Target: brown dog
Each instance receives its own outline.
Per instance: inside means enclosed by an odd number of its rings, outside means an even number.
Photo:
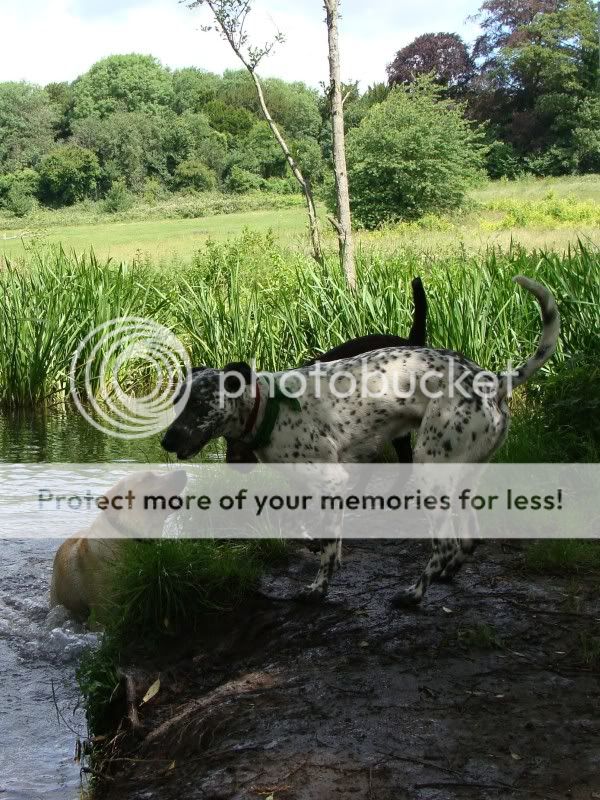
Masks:
[[[172,512],[169,508],[147,508],[143,498],[160,496],[168,498],[178,494],[184,489],[187,479],[185,471],[178,470],[164,475],[147,471],[134,474],[122,479],[106,493],[98,504],[102,509],[90,527],[80,532],[80,535],[67,539],[59,548],[54,559],[50,596],[50,608],[61,605],[67,608],[76,619],[85,620],[92,611],[106,606],[110,599],[110,568],[117,561],[126,538],[148,538],[160,536],[167,518]],[[130,502],[129,491],[134,500]]]

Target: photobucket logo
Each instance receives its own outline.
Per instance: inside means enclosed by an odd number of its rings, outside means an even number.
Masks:
[[[142,439],[159,433],[182,411],[189,397],[191,382],[187,380],[191,370],[189,357],[183,344],[169,329],[150,320],[134,317],[126,317],[109,321],[92,330],[79,345],[72,359],[70,371],[70,393],[79,411],[86,420],[97,429],[110,436],[122,439]],[[139,386],[144,394],[138,394]]]
[[[256,373],[254,360],[250,385],[251,397],[257,397],[257,383],[261,394],[271,398],[277,395],[297,401],[307,394],[314,398],[333,397],[340,401],[352,398],[375,399],[390,397],[406,400],[417,397],[429,400],[479,397],[480,398],[510,397],[518,374],[509,362],[506,370],[499,374],[485,370],[475,370],[465,367],[464,362],[451,357],[441,366],[423,368],[422,362],[395,370],[388,366],[384,371],[365,360],[344,370],[322,362],[317,362],[309,368],[279,373]],[[243,375],[230,371],[221,375],[220,394],[220,403],[223,408],[226,399],[236,399],[245,392],[246,382]],[[236,389],[232,392],[227,390],[227,377],[236,376]]]

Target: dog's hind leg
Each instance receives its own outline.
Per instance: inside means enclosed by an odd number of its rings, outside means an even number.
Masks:
[[[392,605],[398,608],[415,606],[419,604],[432,581],[441,575],[449,564],[454,560],[460,548],[459,541],[455,537],[441,536],[435,538],[432,543],[433,552],[423,572],[415,584],[407,589],[399,592],[392,599]]]
[[[473,509],[469,510],[468,534],[462,533],[458,541],[459,546],[452,560],[447,564],[442,573],[441,573],[433,579],[440,582],[450,582],[462,567],[468,556],[472,555],[480,541],[478,537],[479,531],[479,526],[476,515]]]

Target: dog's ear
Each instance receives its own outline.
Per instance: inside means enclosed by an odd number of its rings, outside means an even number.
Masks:
[[[225,374],[224,387],[227,392],[233,394],[240,392],[245,386],[249,386],[252,381],[252,369],[246,362],[234,362],[225,366],[223,370]]]

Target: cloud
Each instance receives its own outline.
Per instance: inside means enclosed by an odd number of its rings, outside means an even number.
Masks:
[[[3,0],[3,45],[0,51],[0,80],[28,80],[42,84],[53,81],[72,80],[101,58],[111,54],[136,52],[152,54],[170,67],[196,66],[218,72],[239,66],[239,62],[215,32],[202,32],[199,27],[209,19],[207,8],[191,11],[174,0],[31,0],[26,4],[13,0]],[[342,41],[343,78],[361,80],[363,86],[385,79],[385,67],[399,49],[421,33],[442,30],[458,31],[472,39],[474,26],[464,26],[466,16],[476,11],[479,0],[460,0],[443,4],[436,0],[423,0],[418,4],[393,0],[374,0],[368,5],[362,0],[343,0]],[[250,32],[257,43],[270,39],[277,28],[286,34],[286,42],[262,66],[262,73],[317,86],[327,77],[326,38],[324,13],[318,0],[255,0]]]

